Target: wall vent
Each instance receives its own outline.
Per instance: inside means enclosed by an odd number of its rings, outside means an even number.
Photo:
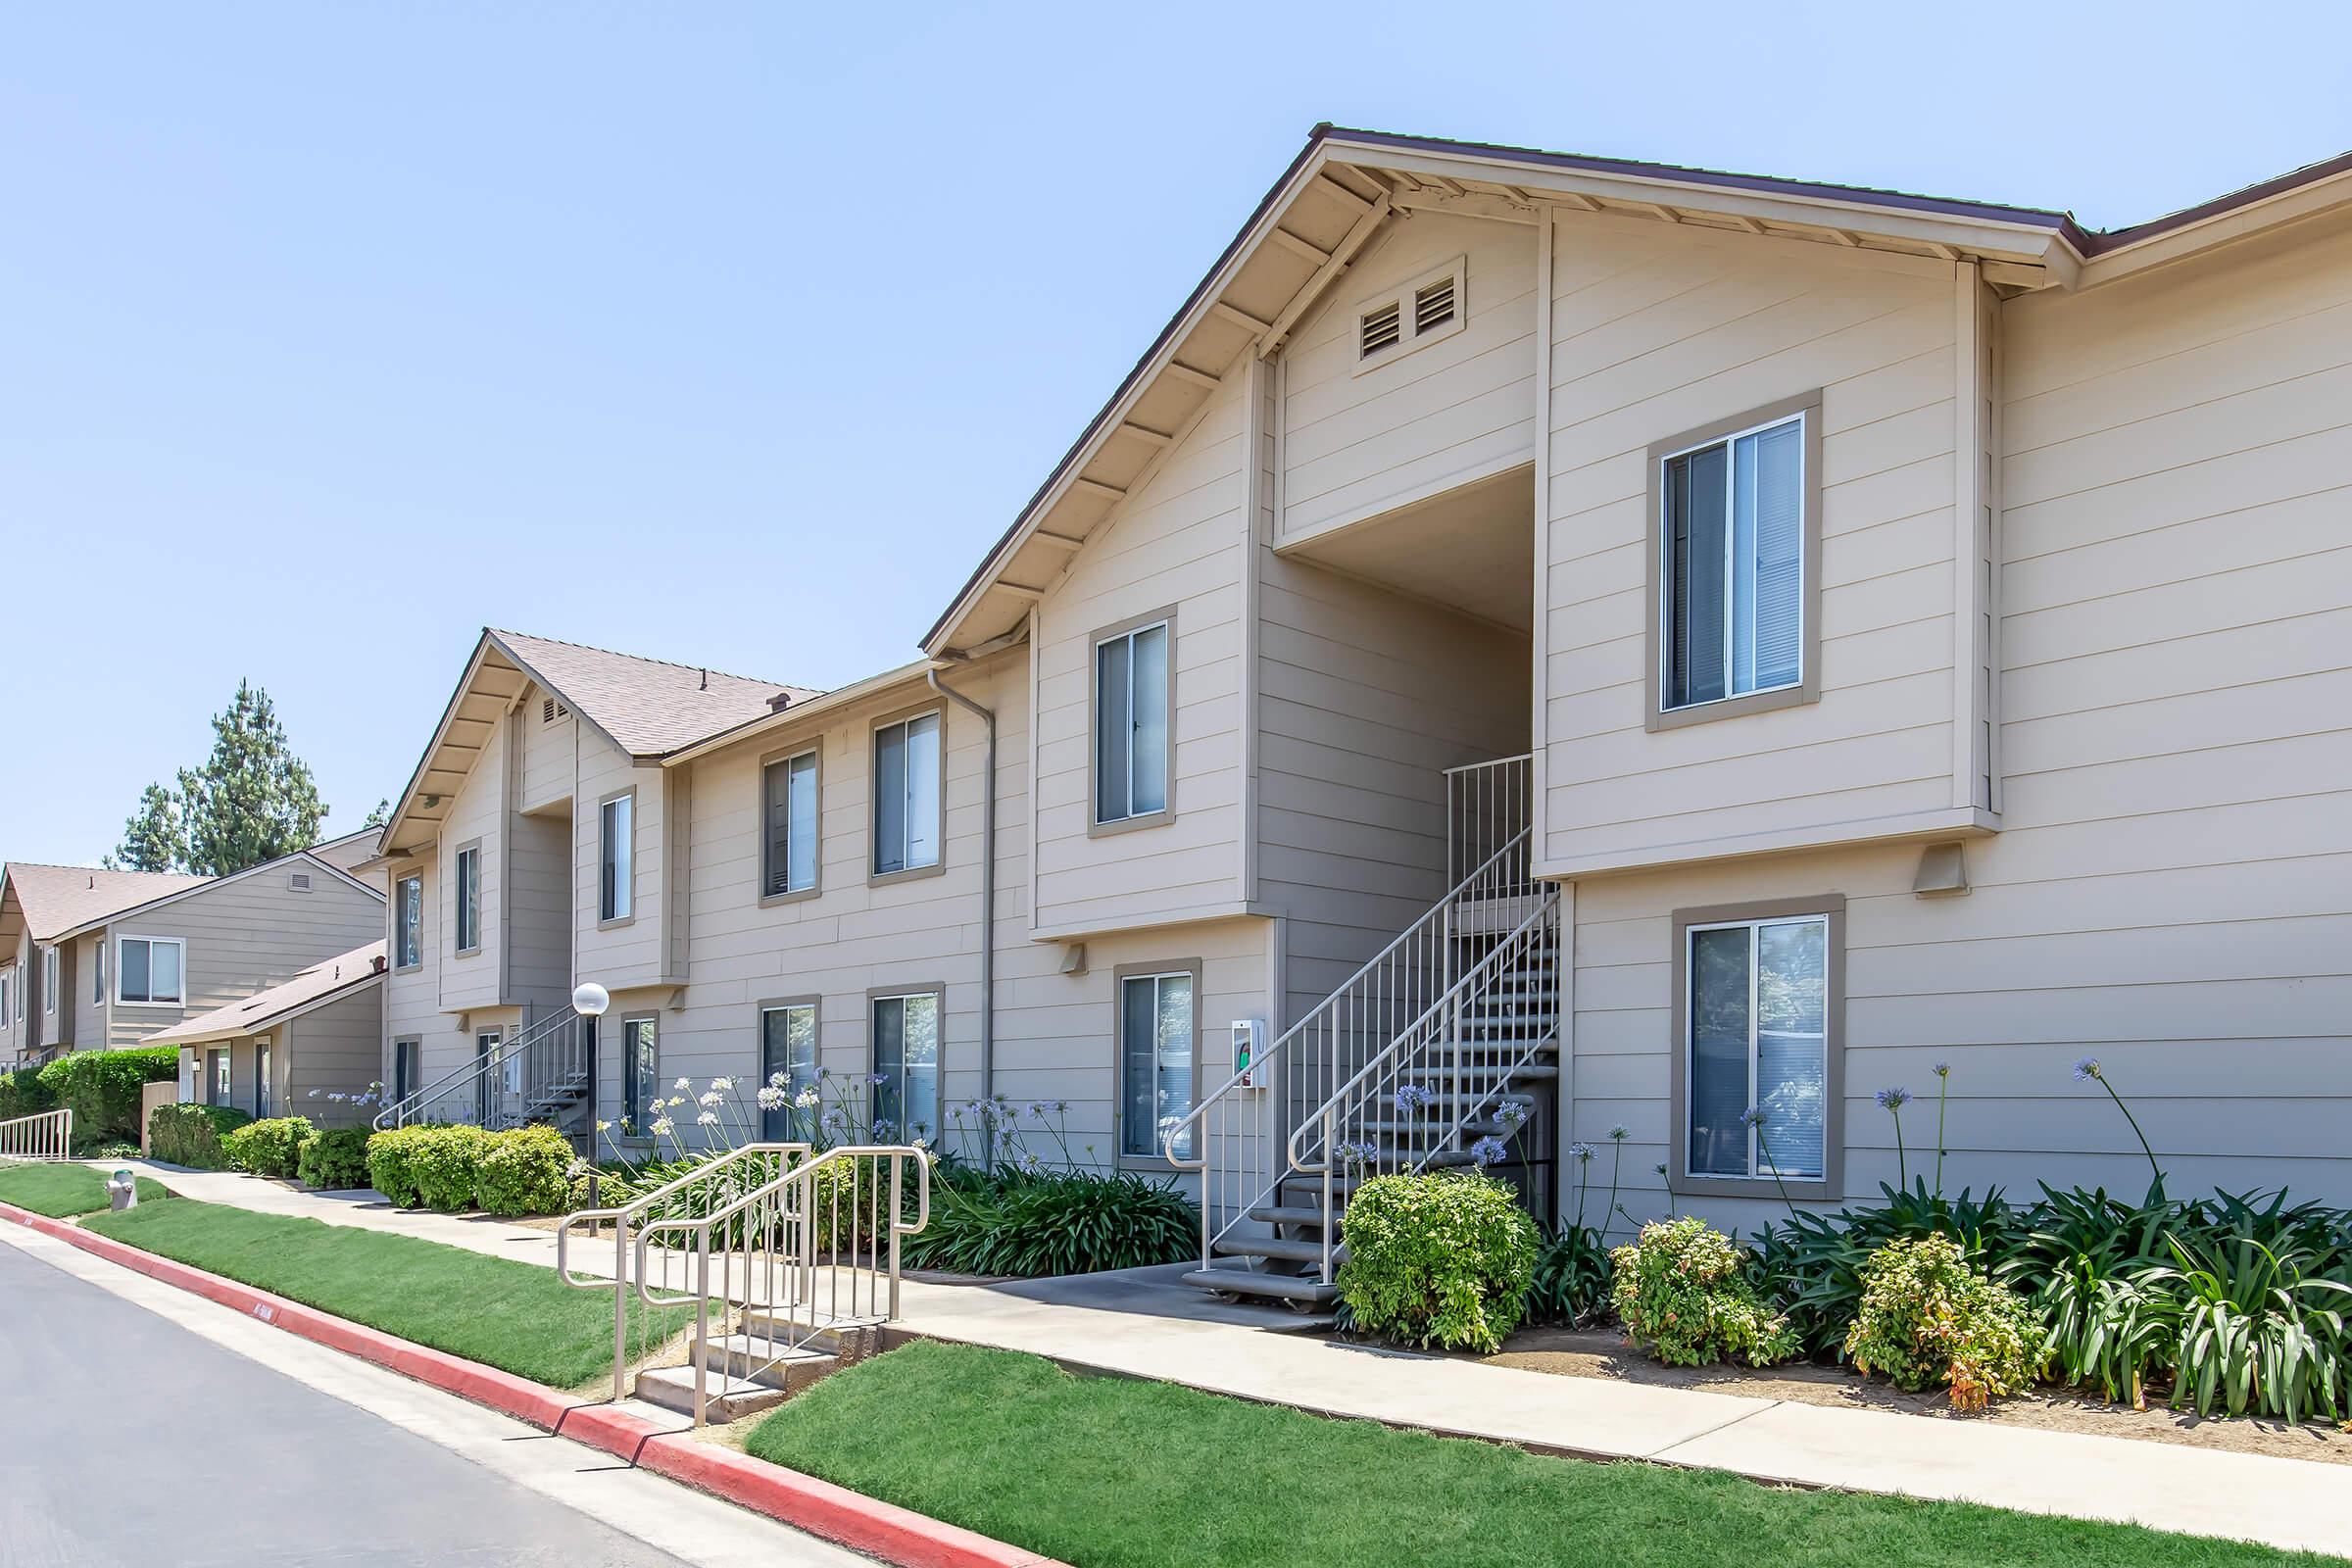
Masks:
[[[568,710],[561,703],[552,697],[543,698],[542,712],[542,724],[553,725],[558,719],[568,716]]]
[[[1414,298],[1415,336],[1428,333],[1453,319],[1455,309],[1455,290],[1453,276],[1449,275],[1416,290]]]
[[[1400,339],[1400,302],[1392,300],[1363,313],[1359,325],[1359,357],[1369,358],[1395,346]]]
[[[1458,257],[1445,265],[1404,280],[1356,305],[1358,331],[1356,372],[1361,373],[1462,329],[1466,323],[1466,257]]]
[[[294,871],[289,874],[289,890],[296,892],[308,892],[312,890],[312,877],[308,871]]]

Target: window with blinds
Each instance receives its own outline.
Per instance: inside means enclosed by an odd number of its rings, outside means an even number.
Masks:
[[[1803,677],[1804,418],[1800,415],[1664,458],[1660,491],[1663,504],[1660,707],[1668,710],[1799,685]]]

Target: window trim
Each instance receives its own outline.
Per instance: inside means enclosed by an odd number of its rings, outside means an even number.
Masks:
[[[115,936],[117,947],[115,1006],[152,1007],[185,1009],[189,985],[187,938],[174,936],[153,936],[125,931]],[[179,998],[171,1001],[137,1000],[125,998],[121,991],[121,980],[123,966],[121,960],[121,945],[129,941],[138,941],[152,945],[162,943],[173,945],[179,949]],[[149,989],[152,994],[152,958],[149,973]],[[19,1005],[21,1009],[22,999],[20,990]]]
[[[204,1102],[212,1105],[233,1107],[233,1048],[228,1046],[206,1048],[203,1071],[207,1098]]]
[[[1112,1054],[1111,1145],[1116,1168],[1165,1173],[1180,1169],[1163,1154],[1140,1155],[1127,1152],[1124,1148],[1126,1094],[1125,988],[1128,980],[1186,973],[1193,981],[1193,1045],[1194,1107],[1198,1109],[1203,1086],[1203,960],[1197,956],[1121,964],[1113,967],[1110,1003],[1113,1015],[1110,1036]]]
[[[951,1120],[948,1082],[949,1045],[946,982],[924,981],[870,987],[865,992],[863,1028],[865,1072],[870,1090],[879,1089],[869,1081],[878,1070],[877,1004],[882,1001],[928,995],[935,999],[939,1032],[938,1113],[943,1121]],[[929,1148],[943,1147],[947,1129],[934,1125],[926,1135]],[[867,1117],[869,1127],[877,1096],[868,1093]],[[895,1130],[902,1135],[907,1130],[902,1127]]]
[[[755,783],[759,844],[756,889],[758,906],[764,907],[813,900],[823,892],[824,746],[822,736],[761,754],[756,764]],[[767,781],[770,767],[789,763],[805,756],[814,759],[814,815],[816,828],[810,884],[806,888],[767,894],[768,875],[769,826],[767,819]]]
[[[92,968],[92,1005],[104,1006],[107,1002],[108,968],[107,958],[108,939],[102,931],[91,943]]]
[[[271,1036],[266,1034],[253,1038],[251,1054],[254,1095],[254,1113],[257,1119],[270,1117],[274,1111],[281,1097],[277,1078],[277,1063]]]
[[[596,804],[595,902],[599,913],[594,927],[601,932],[632,925],[637,917],[634,894],[637,868],[635,855],[638,834],[637,788],[633,785],[605,794]],[[627,889],[629,897],[627,912],[609,916],[604,913],[604,876],[609,847],[606,834],[607,811],[615,802],[628,800],[628,847]],[[621,881],[615,872],[616,901]]]
[[[1833,1200],[1843,1198],[1845,1004],[1845,896],[1828,893],[1812,896],[1683,908],[1672,911],[1669,1159],[1677,1195],[1777,1200],[1784,1185],[1790,1199]],[[1826,921],[1825,1019],[1825,1109],[1823,1176],[1817,1180],[1784,1177],[1777,1183],[1769,1172],[1747,1177],[1689,1173],[1689,957],[1690,930],[1694,927],[1815,917]]]
[[[63,971],[59,948],[53,943],[42,948],[41,970],[41,986],[43,994],[42,1013],[53,1017],[57,1012],[57,996]],[[184,994],[185,978],[183,969],[182,988]]]
[[[1819,602],[1822,492],[1821,482],[1822,390],[1818,388],[1650,444],[1647,450],[1647,534],[1645,642],[1647,698],[1644,728],[1653,733],[1693,724],[1815,703],[1820,699]],[[1672,708],[1663,708],[1668,578],[1664,557],[1668,542],[1664,466],[1671,459],[1785,422],[1793,416],[1802,418],[1800,494],[1799,679],[1795,684]]]
[[[768,1086],[765,1053],[765,1017],[769,1012],[801,1007],[808,1007],[812,1015],[812,1064],[815,1074],[815,1084],[820,1091],[820,1102],[810,1120],[809,1131],[815,1131],[815,1116],[822,1116],[821,1093],[824,1081],[823,1054],[823,998],[819,993],[760,999],[753,1004],[753,1046],[757,1087]],[[785,1109],[789,1116],[795,1109],[788,1103]],[[756,1113],[763,1117],[766,1113],[755,1107]],[[931,1143],[936,1147],[938,1141],[935,1135]]]
[[[386,1067],[390,1092],[386,1104],[394,1104],[422,1089],[422,1037],[418,1035],[395,1035],[390,1040],[390,1060]],[[404,1052],[412,1048],[416,1051],[416,1077],[418,1081],[402,1088],[400,1068]]]
[[[1086,675],[1087,705],[1087,831],[1090,839],[1168,825],[1175,818],[1177,711],[1176,707],[1178,628],[1177,607],[1171,605],[1096,629],[1089,638]],[[1100,710],[1100,651],[1104,644],[1158,625],[1166,627],[1165,711],[1167,718],[1164,752],[1163,807],[1154,811],[1102,821],[1099,815]],[[1130,783],[1132,788],[1133,760],[1130,753]]]
[[[393,879],[391,906],[391,938],[392,973],[411,973],[422,968],[424,948],[423,892],[424,875],[422,867],[418,866],[399,874]],[[412,881],[417,885],[417,932],[416,956],[412,962],[399,962],[402,913],[401,888]]]
[[[655,1096],[662,1099],[662,1026],[659,1008],[643,1007],[620,1014],[615,1035],[618,1071],[616,1114],[612,1134],[618,1141],[633,1145],[652,1145],[656,1138],[650,1129],[652,1118],[645,1118],[646,1126],[623,1129],[622,1122],[637,1120],[630,1113],[630,1093],[634,1078],[629,1051],[629,1024],[651,1022],[656,1030],[652,1081]]]
[[[454,957],[467,957],[483,953],[482,912],[482,839],[477,838],[454,847],[451,853],[451,882],[452,904],[451,937]],[[457,946],[466,934],[461,905],[466,891],[466,879],[464,873],[464,858],[469,854],[473,855],[472,898],[472,947]]]
[[[867,850],[865,858],[868,887],[877,887],[940,875],[947,869],[948,719],[945,700],[921,704],[878,716],[870,721],[866,750],[867,791],[866,826]],[[938,858],[928,864],[885,872],[876,869],[879,853],[879,797],[875,785],[878,778],[878,739],[881,730],[908,723],[927,714],[938,714],[940,787],[936,790],[936,841],[939,847]]]
[[[1413,352],[1465,330],[1468,316],[1466,252],[1397,283],[1367,294],[1358,300],[1346,317],[1352,374],[1362,375],[1401,360]],[[1435,282],[1451,276],[1454,289],[1454,310],[1450,320],[1425,332],[1415,331],[1414,296]],[[1362,353],[1362,320],[1367,313],[1391,303],[1397,307],[1399,336],[1395,343],[1368,357]]]

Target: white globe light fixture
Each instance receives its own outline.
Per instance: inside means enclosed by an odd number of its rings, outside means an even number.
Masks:
[[[606,988],[594,982],[584,982],[575,989],[571,998],[571,1004],[575,1011],[582,1016],[592,1018],[601,1017],[610,1007],[610,995]]]

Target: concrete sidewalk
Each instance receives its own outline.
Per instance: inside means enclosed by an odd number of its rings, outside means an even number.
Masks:
[[[1250,1399],[1571,1454],[1717,1468],[1768,1481],[1965,1501],[2063,1516],[2140,1523],[2156,1528],[2352,1556],[2352,1475],[2341,1466],[2144,1442],[1837,1408],[1496,1367],[1294,1333],[1314,1323],[1284,1310],[1220,1304],[1179,1281],[1188,1264],[1043,1281],[958,1286],[908,1279],[902,1287],[902,1328],[915,1335],[1035,1353],[1076,1367],[1168,1381]],[[372,1195],[301,1194],[258,1179],[130,1163],[189,1198],[395,1232],[553,1267],[553,1234],[514,1224],[389,1210]],[[580,1267],[609,1272],[610,1249],[590,1249]]]

